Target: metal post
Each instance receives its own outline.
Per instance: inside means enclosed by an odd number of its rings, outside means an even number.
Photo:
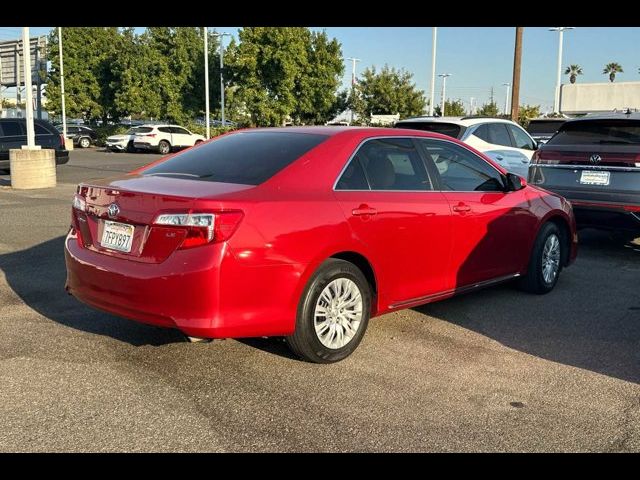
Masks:
[[[19,41],[16,44],[16,71],[15,69],[16,75],[16,106],[19,110],[21,101],[21,83],[20,60],[19,45]]]
[[[437,75],[443,78],[442,90],[441,111],[441,116],[444,117],[445,115],[446,90],[446,80],[448,76],[451,76],[452,75],[447,73]]]
[[[507,115],[509,114],[509,93],[511,84],[509,83],[503,83],[503,86],[507,86],[505,100],[504,114]]]
[[[35,62],[37,74],[36,93],[36,98],[37,118],[42,120],[42,112],[41,93],[42,95],[41,86],[41,66],[40,49],[39,39],[36,45],[35,54]]]
[[[514,56],[514,61],[512,85],[511,110],[511,121],[518,121],[519,107],[519,100],[520,78],[521,67],[522,49],[522,43],[523,27],[516,27],[516,32]]]
[[[554,109],[554,113],[559,113],[560,107],[559,103],[560,101],[561,75],[562,63],[563,31],[561,28],[559,31],[559,44],[557,64],[557,76],[555,96]]]
[[[66,141],[67,136],[66,119],[65,99],[64,80],[63,54],[62,43],[62,34],[61,27],[58,27],[59,53],[60,78],[61,96],[61,109],[63,128],[63,135]]]
[[[220,81],[221,103],[221,115],[222,127],[225,128],[225,97],[224,78],[223,74],[224,62],[224,34],[220,34]]]
[[[432,57],[431,80],[430,97],[429,112],[429,116],[433,116],[434,108],[435,95],[436,57],[437,30],[437,27],[432,27]]]
[[[209,78],[208,55],[208,27],[203,27],[204,37],[204,59],[205,81],[205,116],[206,134],[206,138],[209,139],[210,137],[210,111],[209,88]]]
[[[30,50],[29,31],[29,27],[23,27],[23,49],[24,69],[24,73],[26,96],[26,103],[25,107],[26,113],[27,141],[27,147],[32,150],[35,146],[34,126],[33,111],[33,94],[32,89],[31,66]]]
[[[355,92],[354,94],[356,82],[356,63],[362,60],[352,57],[346,59],[352,62],[352,82],[351,92],[353,98],[355,94]],[[354,120],[354,112],[352,107],[350,114],[351,112],[351,117],[350,124],[353,124]]]

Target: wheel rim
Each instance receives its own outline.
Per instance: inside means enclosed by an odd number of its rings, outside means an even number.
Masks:
[[[552,234],[547,237],[544,245],[542,259],[542,271],[544,280],[547,284],[551,284],[555,279],[559,271],[560,259],[560,242],[558,237],[556,234]]]
[[[317,337],[324,346],[330,349],[338,349],[344,347],[354,338],[358,331],[362,320],[362,309],[363,305],[361,292],[356,283],[347,278],[339,278],[329,283],[323,290],[317,301],[314,314],[314,326]]]
[[[89,141],[86,139],[82,139],[81,141],[81,145],[83,148],[87,148],[89,145]]]
[[[166,143],[162,143],[164,144],[161,144],[161,151],[163,154],[168,153],[168,147]]]

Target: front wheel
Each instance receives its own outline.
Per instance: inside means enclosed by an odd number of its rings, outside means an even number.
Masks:
[[[532,293],[541,294],[545,294],[553,290],[558,280],[562,267],[562,235],[557,225],[549,222],[543,225],[534,244],[531,255],[526,274],[520,279],[519,285],[521,289]]]
[[[171,148],[170,144],[166,141],[165,140],[161,140],[159,143],[158,148],[160,153],[164,155],[165,155],[169,153]]]
[[[357,267],[349,262],[337,259],[329,259],[322,264],[312,277],[304,291],[299,304],[295,332],[286,338],[287,343],[294,353],[308,361],[316,363],[332,363],[344,359],[355,350],[365,333],[370,315],[371,293],[368,281]]]

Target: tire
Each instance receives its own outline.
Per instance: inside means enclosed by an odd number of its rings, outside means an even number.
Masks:
[[[563,251],[566,239],[564,239],[562,233],[556,224],[548,222],[542,226],[534,243],[526,274],[519,280],[519,287],[525,291],[536,294],[545,294],[550,292],[555,287],[561,272],[566,253]]]
[[[168,141],[163,140],[161,140],[158,145],[158,149],[159,153],[165,155],[171,152],[171,146]]]
[[[91,144],[91,140],[87,137],[81,137],[79,141],[79,146],[84,149],[85,148],[89,148]]]
[[[298,308],[295,333],[285,338],[287,343],[292,351],[304,360],[315,363],[333,363],[342,360],[351,354],[357,347],[365,333],[370,315],[371,291],[369,284],[361,271],[352,263],[337,259],[328,259],[318,269],[309,281],[301,297]],[[328,303],[327,299],[333,299],[337,304],[332,311],[326,308],[326,313],[320,313]],[[352,305],[344,309],[339,309],[340,301]]]

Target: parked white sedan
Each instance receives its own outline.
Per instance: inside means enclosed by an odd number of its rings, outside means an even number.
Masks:
[[[456,138],[464,142],[487,155],[507,170],[527,179],[529,164],[534,152],[538,147],[538,143],[518,124],[510,120],[485,117],[469,116],[467,117],[423,117],[407,119],[397,122],[394,127],[432,131]]]
[[[183,127],[175,125],[144,125],[135,128],[133,140],[133,148],[141,150],[156,151],[162,154],[167,154],[174,150],[190,147],[205,140],[202,135],[195,134]]]

